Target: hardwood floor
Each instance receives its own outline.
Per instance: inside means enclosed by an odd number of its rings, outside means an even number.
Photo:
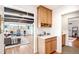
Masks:
[[[74,47],[64,46],[63,49],[63,53],[61,54],[79,54],[79,48]]]
[[[73,47],[79,48],[79,39],[76,39],[73,43]]]
[[[79,39],[75,39],[77,40],[74,40],[72,44],[74,45],[72,47],[66,46],[63,47],[63,54],[79,54]]]
[[[26,44],[24,43],[24,44],[17,45],[13,47],[10,47],[10,48],[5,48],[5,54],[33,54],[33,36],[31,36],[29,35],[29,36],[24,36],[26,38],[25,41],[27,41],[28,40],[30,42],[29,44]],[[23,40],[24,40],[24,39]]]
[[[5,54],[33,54],[33,49],[30,44],[28,45],[23,45],[10,48],[6,48],[5,50]]]

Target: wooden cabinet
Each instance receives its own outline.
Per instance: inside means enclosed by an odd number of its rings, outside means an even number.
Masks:
[[[37,18],[38,22],[37,20],[38,24],[38,27],[52,27],[52,10],[49,9],[43,6],[39,6],[37,9]]]
[[[56,51],[56,37],[51,37],[53,38],[48,38],[45,43],[45,46],[46,54],[48,54],[52,53]]]
[[[56,40],[52,40],[52,44],[51,42],[52,48],[51,46],[52,50],[50,51],[55,52],[56,50],[57,44]],[[55,37],[54,39],[56,39]]]
[[[49,25],[49,27],[52,27],[52,11],[50,10],[48,11],[47,12],[47,18],[48,18],[47,22]]]
[[[62,37],[62,46],[65,46],[66,34],[63,34]]]
[[[38,53],[43,54],[50,54],[56,51],[57,44],[56,41],[57,43],[56,39],[58,38],[54,37],[50,37],[52,38],[42,39],[38,39]]]
[[[45,42],[45,53],[51,53],[52,51],[52,46],[51,48],[52,45],[50,40],[49,42]]]

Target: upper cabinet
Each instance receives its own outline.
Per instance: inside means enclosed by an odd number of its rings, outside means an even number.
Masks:
[[[52,10],[49,9],[43,6],[38,6],[37,11],[37,18],[38,22],[37,20],[38,23],[38,27],[52,27]]]

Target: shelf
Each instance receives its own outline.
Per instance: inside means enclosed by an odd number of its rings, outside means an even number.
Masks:
[[[20,16],[8,15],[5,14],[4,17],[16,18],[28,19],[29,20],[35,20],[32,18],[22,17]]]
[[[32,13],[27,12],[14,9],[6,7],[4,7],[4,21],[7,22],[15,22],[28,23],[32,24],[34,21],[34,14]]]
[[[33,16],[34,18],[34,14],[32,13],[27,12],[14,9],[6,7],[4,7],[4,12],[15,13],[22,15],[22,14],[30,16]]]
[[[4,12],[4,15],[10,15],[22,17],[33,18],[34,18],[34,17],[26,15],[22,15],[13,13]]]

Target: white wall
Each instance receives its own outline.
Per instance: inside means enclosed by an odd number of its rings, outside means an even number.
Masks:
[[[53,30],[54,28],[54,33],[57,37],[57,52],[61,53],[62,48],[61,45],[62,47],[61,43],[62,45],[61,38],[61,14],[60,13],[61,9],[60,8],[58,9],[54,9],[53,12],[53,18],[54,26]]]
[[[4,52],[4,34],[2,32],[4,31],[1,31],[0,36],[0,54],[3,54]],[[3,20],[3,15],[4,17],[3,13],[4,9],[3,10],[3,6],[0,6],[0,10],[1,20]],[[3,30],[3,22],[1,25],[1,30]]]

